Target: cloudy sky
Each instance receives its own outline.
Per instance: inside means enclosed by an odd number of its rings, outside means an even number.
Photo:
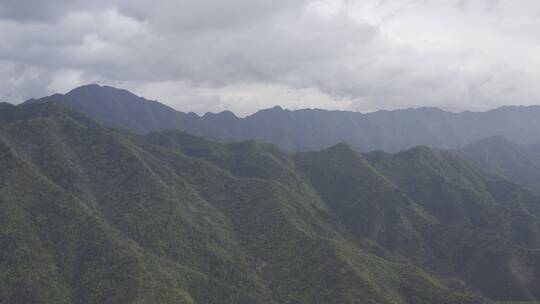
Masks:
[[[98,83],[122,87],[151,99],[156,99],[183,111],[207,112],[229,109],[241,115],[278,104],[291,109],[309,107],[366,111],[423,106],[436,106],[453,111],[490,109],[505,104],[540,104],[540,0],[528,0],[232,0],[0,0],[0,101],[19,102],[26,99],[66,91],[81,84]]]

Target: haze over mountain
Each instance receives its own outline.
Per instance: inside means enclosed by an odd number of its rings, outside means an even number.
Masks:
[[[0,104],[0,299],[0,303],[387,303],[491,303],[498,301],[537,301],[540,297],[540,197],[502,179],[485,175],[452,152],[441,152],[422,146],[394,154],[379,152],[360,154],[343,143],[318,152],[285,153],[273,146],[252,141],[222,144],[176,131],[155,132],[142,136],[104,127],[83,115],[56,103],[29,103],[17,106]]]
[[[521,145],[513,142],[502,136],[495,136],[472,143],[462,149],[464,157],[471,161],[478,167],[483,169],[487,172],[501,176],[513,181],[522,186],[540,193],[540,152],[539,145]]]
[[[520,144],[531,144],[540,142],[540,106],[521,106],[503,107],[485,112],[473,112],[453,113],[434,108],[420,108],[366,113],[310,109],[290,111],[277,107],[261,110],[244,118],[237,117],[232,112],[210,113],[200,116],[193,113],[182,113],[162,104],[139,97],[127,91],[105,86],[89,85],[77,88],[64,95],[57,94],[28,102],[57,101],[71,108],[81,111],[90,117],[108,125],[122,128],[141,134],[159,130],[176,129],[215,140],[225,141],[254,139],[274,144],[286,150],[318,150],[343,142],[360,151],[382,150],[393,152],[419,145],[424,145],[444,149],[457,149],[478,140],[497,135],[505,136]]]

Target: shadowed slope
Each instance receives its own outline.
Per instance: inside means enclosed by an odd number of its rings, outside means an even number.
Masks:
[[[479,167],[493,174],[499,175],[513,181],[522,186],[536,192],[540,192],[540,151],[533,146],[521,145],[512,142],[502,136],[498,136],[481,140],[468,145],[461,150],[464,156]]]

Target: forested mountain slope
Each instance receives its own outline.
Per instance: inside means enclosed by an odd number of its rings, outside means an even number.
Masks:
[[[538,197],[506,181],[487,177],[453,154],[420,147],[397,154],[379,153],[360,154],[343,144],[318,152],[288,154],[270,145],[252,141],[227,144],[216,143],[177,131],[151,133],[144,137],[104,127],[85,116],[56,103],[31,103],[18,106],[2,105],[0,114],[0,303],[416,303],[488,303],[492,301],[533,301],[539,299],[540,273],[540,201]]]

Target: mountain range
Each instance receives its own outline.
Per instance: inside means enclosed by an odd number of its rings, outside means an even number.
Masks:
[[[463,304],[472,303],[540,303],[540,199],[536,182],[539,147],[526,141],[512,142],[500,135],[472,142],[461,149],[446,150],[421,145],[395,152],[381,151],[362,152],[350,143],[337,143],[315,151],[286,151],[279,145],[253,140],[231,142],[231,131],[206,123],[227,117],[246,122],[229,112],[203,115],[185,114],[111,87],[85,86],[64,95],[55,95],[16,106],[0,102],[0,303],[344,303]],[[250,117],[276,112],[292,116],[305,112],[362,117],[367,114],[313,110],[295,111],[273,109],[259,112]],[[206,134],[206,138],[184,132],[189,127]]]
[[[261,110],[244,118],[237,117],[233,112],[210,113],[200,116],[194,113],[183,113],[155,101],[151,101],[135,95],[127,91],[107,86],[87,85],[75,89],[63,95],[59,94],[27,101],[28,103],[55,101],[77,110],[104,124],[128,130],[141,134],[161,130],[176,129],[217,141],[238,141],[254,139],[273,144],[288,151],[305,151],[325,149],[343,141],[358,151],[383,150],[389,152],[396,152],[419,145],[425,145],[441,149],[458,149],[473,142],[494,136],[504,136],[519,144],[529,145],[540,143],[540,106],[526,106],[503,107],[485,112],[473,112],[453,113],[434,108],[420,108],[366,113],[309,109],[290,111],[277,106],[273,108]]]
[[[208,113],[202,116],[192,113],[183,113],[160,103],[137,96],[126,90],[93,84],[76,88],[64,95],[59,94],[37,99],[31,99],[25,103],[57,102],[82,113],[105,125],[141,134],[165,130],[179,130],[219,142],[254,140],[271,143],[286,151],[313,151],[327,148],[339,143],[345,143],[358,151],[383,150],[389,152],[395,152],[421,145],[439,149],[460,150],[461,156],[487,172],[510,180],[530,190],[540,193],[540,106],[502,107],[493,111],[453,113],[434,108],[424,108],[374,112],[365,114],[355,112],[308,109],[292,111],[276,107],[259,111],[242,119],[229,111],[218,113]]]

